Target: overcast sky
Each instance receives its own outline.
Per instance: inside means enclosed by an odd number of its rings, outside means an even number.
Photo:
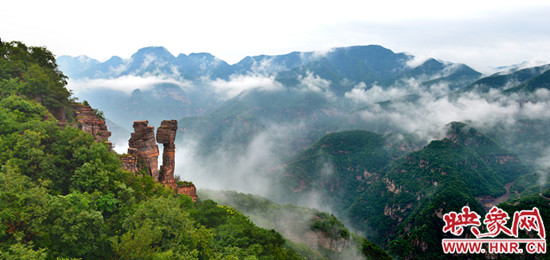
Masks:
[[[24,0],[12,1],[7,0],[0,7],[0,37],[5,41],[19,40],[29,45],[44,45],[57,55],[86,55],[103,61],[114,55],[128,58],[140,48],[148,46],[164,46],[173,54],[199,52],[208,52],[232,64],[249,55],[270,54],[282,54],[294,51],[326,50],[330,48],[357,45],[379,44],[396,52],[406,52],[422,58],[432,57],[448,61],[465,63],[483,72],[488,72],[487,68],[525,62],[550,63],[550,1],[545,0],[499,1],[474,0],[451,1],[442,0],[400,1],[395,0],[359,1],[305,1],[293,0],[263,1],[259,0],[247,1],[170,1],[166,0],[144,1],[97,0],[65,1]]]

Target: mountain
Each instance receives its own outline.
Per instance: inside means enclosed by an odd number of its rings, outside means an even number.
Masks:
[[[258,227],[233,208],[219,205],[210,200],[193,202],[190,196],[177,193],[157,182],[151,176],[128,172],[121,167],[121,156],[113,151],[105,139],[111,134],[97,130],[105,130],[101,113],[75,101],[66,87],[65,76],[58,70],[53,53],[42,47],[28,47],[20,42],[0,42],[0,138],[0,247],[0,259],[212,259],[224,257],[230,259],[304,259],[301,255],[292,249],[280,233]]]
[[[263,75],[274,75],[279,74],[278,81],[289,84],[298,77],[303,77],[308,73],[312,73],[341,86],[350,87],[362,82],[369,85],[378,82],[386,86],[400,79],[422,77],[426,80],[433,80],[439,78],[463,77],[465,81],[472,81],[478,78],[481,74],[462,64],[456,64],[430,59],[414,69],[406,64],[415,57],[409,54],[397,53],[378,45],[335,48],[325,53],[311,52],[294,52],[282,55],[263,55],[246,57],[236,64],[230,65],[208,53],[179,54],[176,58],[165,47],[148,47],[140,49],[128,59],[124,60],[115,56],[105,62],[101,62],[82,56],[78,57],[62,56],[58,58],[59,67],[73,80],[82,79],[114,78],[126,75],[143,76],[157,76],[185,80],[199,80],[204,77],[211,79],[228,79],[232,76],[256,74]]]
[[[533,77],[521,84],[515,87],[510,88],[505,91],[505,93],[510,93],[525,92],[530,93],[534,92],[538,89],[543,89],[550,90],[550,65],[547,70],[543,73],[539,75]]]
[[[517,86],[528,81],[533,78],[538,76],[542,74],[550,69],[550,65],[543,65],[545,66],[531,67],[531,68],[507,70],[507,71],[496,73],[490,76],[482,78],[472,83],[472,84],[457,91],[459,93],[466,93],[474,91],[480,93],[486,93],[493,89],[502,90],[506,90]]]
[[[215,78],[227,78],[229,74],[229,65],[208,53],[194,53],[188,55],[181,54],[175,57],[164,47],[147,47],[139,50],[126,61],[115,55],[105,62],[101,62],[84,56],[77,57],[65,56],[61,56],[57,59],[60,67],[72,79],[90,79],[113,78],[129,75],[146,77],[147,76],[153,76],[168,77],[182,79],[195,80],[205,76],[212,76]]]
[[[281,183],[283,189],[291,192],[282,194],[300,194],[307,196],[312,193],[320,193],[329,199],[328,203],[337,205],[341,209],[347,208],[351,203],[361,183],[365,181],[367,182],[383,170],[392,160],[401,156],[405,153],[397,148],[405,148],[405,144],[395,144],[391,136],[385,136],[362,130],[331,133],[325,136],[312,146],[291,159],[286,167],[284,177]]]
[[[304,207],[300,207],[290,204],[280,205],[268,199],[250,194],[246,194],[230,191],[198,190],[199,197],[211,199],[222,205],[234,207],[247,216],[259,226],[269,229],[274,229],[282,234],[294,243],[290,245],[303,256],[309,259],[356,259],[360,257],[356,248],[362,246],[362,250],[365,255],[378,255],[377,259],[390,258],[378,245],[374,244],[368,247],[363,246],[362,244],[364,239],[358,239],[358,235],[351,233],[342,222],[332,215],[318,210]]]
[[[366,91],[375,86],[385,88],[407,88],[411,81],[417,82],[426,89],[438,84],[449,84],[451,89],[460,88],[478,79],[481,74],[464,65],[430,59],[415,67],[407,65],[415,56],[402,53],[397,53],[378,45],[335,48],[327,52],[294,52],[282,55],[263,55],[246,57],[236,64],[230,65],[208,53],[179,54],[176,58],[164,47],[149,47],[140,49],[128,59],[114,57],[103,63],[89,58],[62,56],[58,59],[61,69],[69,74],[70,86],[78,96],[104,111],[107,117],[128,129],[133,121],[146,119],[155,123],[160,116],[186,120],[188,134],[197,134],[209,144],[219,144],[219,138],[236,132],[229,129],[238,129],[241,122],[261,131],[271,124],[289,123],[297,119],[309,129],[317,129],[300,139],[309,140],[296,148],[304,148],[328,132],[342,129],[333,123],[341,116],[355,109],[346,96],[357,90]],[[258,131],[242,131],[251,138]]]
[[[363,131],[349,131],[334,133],[326,136],[309,149],[296,156],[286,167],[280,181],[281,194],[285,194],[284,200],[298,202],[306,200],[316,193],[325,204],[333,205],[339,218],[349,219],[353,227],[364,232],[368,238],[385,245],[392,253],[401,257],[422,256],[428,258],[440,256],[441,249],[442,227],[441,213],[460,209],[466,203],[479,212],[484,212],[483,205],[479,202],[483,197],[495,198],[507,194],[505,184],[513,182],[520,176],[528,172],[528,168],[513,154],[505,150],[477,130],[463,123],[449,123],[445,138],[431,142],[420,150],[414,151],[407,146],[407,142],[392,142],[390,137]]]

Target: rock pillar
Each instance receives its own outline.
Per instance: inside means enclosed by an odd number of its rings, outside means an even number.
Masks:
[[[159,152],[158,147],[155,141],[155,135],[153,126],[148,126],[148,121],[135,121],[133,125],[134,131],[131,135],[129,142],[129,147],[137,149],[138,167],[141,171],[145,166],[147,169],[147,173],[152,176],[155,181],[159,181],[158,158]]]
[[[178,129],[177,120],[163,120],[160,127],[157,130],[157,134],[156,138],[158,143],[163,143],[163,159],[161,167],[161,172],[159,178],[159,182],[169,184],[174,182],[175,156],[175,140],[177,129]]]

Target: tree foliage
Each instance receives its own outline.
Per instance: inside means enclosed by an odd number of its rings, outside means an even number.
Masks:
[[[28,47],[19,42],[0,43],[0,259],[137,259],[296,259],[300,257],[293,250],[285,248],[285,241],[279,233],[257,227],[248,219],[231,208],[221,207],[211,202],[193,203],[190,197],[176,194],[156,182],[149,176],[142,176],[123,171],[119,158],[105,143],[96,143],[91,135],[68,125],[61,128],[51,115],[51,111],[70,104],[70,92],[65,88],[66,78],[58,69],[53,54],[42,47]]]

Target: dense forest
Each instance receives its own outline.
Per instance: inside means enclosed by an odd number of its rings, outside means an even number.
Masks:
[[[248,185],[263,176],[269,181],[264,194],[277,202],[259,196],[231,191],[200,190],[197,201],[164,187],[144,171],[133,173],[122,170],[120,156],[105,142],[80,129],[77,116],[78,100],[67,87],[68,77],[59,69],[55,56],[44,47],[29,47],[20,42],[0,43],[0,259],[390,259],[429,259],[444,258],[441,241],[450,236],[442,232],[442,214],[458,210],[465,205],[484,216],[493,205],[510,212],[538,207],[544,222],[550,222],[550,186],[543,163],[547,153],[548,117],[519,117],[510,127],[503,122],[485,125],[471,120],[451,121],[427,142],[412,131],[398,131],[386,114],[420,109],[425,100],[419,95],[407,95],[401,98],[353,108],[345,102],[331,103],[339,95],[342,102],[350,92],[307,91],[286,81],[291,78],[303,80],[302,69],[292,69],[292,73],[274,72],[287,89],[272,92],[251,90],[231,99],[206,114],[180,119],[186,129],[178,134],[180,147],[198,140],[193,159],[186,161],[185,173],[222,182],[224,188],[235,189],[234,181]],[[527,107],[547,99],[548,65],[489,76],[470,83],[481,76],[462,65],[448,78],[455,80],[447,101],[467,99],[464,95],[489,93],[499,90],[506,101]],[[161,84],[152,90],[144,91],[138,106],[166,116],[168,111],[183,113],[184,108],[161,110],[151,104],[193,104],[206,111],[194,97],[195,93],[187,94],[176,85]],[[400,58],[390,64],[376,63],[376,69],[388,69],[410,58],[375,46],[338,49],[323,64],[313,63],[306,68],[339,68],[352,60],[372,60],[364,52]],[[446,67],[441,63],[429,59],[422,66],[393,75],[385,82],[390,85],[412,75],[439,75]],[[259,152],[262,167],[253,168],[248,176],[241,166],[231,170],[231,161],[243,162],[247,151]],[[111,103],[118,96],[102,89],[97,96]],[[287,123],[301,121],[295,129],[273,126],[269,122]],[[314,209],[316,197],[331,214]],[[438,76],[421,84],[426,88],[442,80]],[[291,54],[274,59],[299,62]],[[133,111],[144,117],[133,105],[115,111]],[[282,156],[269,150],[284,147],[289,145]],[[108,121],[100,110],[94,109],[97,119]],[[200,164],[212,165],[214,176]],[[547,255],[522,255],[521,257],[547,258]],[[361,115],[374,117],[368,122],[359,120]],[[462,255],[482,259],[486,255]],[[510,79],[517,83],[514,87],[508,87]],[[521,237],[533,236],[533,232],[525,232]],[[138,54],[129,61],[139,62]],[[181,98],[166,101],[167,96]],[[129,97],[135,99],[137,88]],[[125,114],[125,121],[135,118]]]
[[[250,219],[232,208],[219,205],[210,200],[193,202],[187,195],[179,195],[157,183],[149,176],[136,175],[122,170],[119,155],[109,149],[108,143],[96,143],[91,135],[70,125],[74,118],[71,107],[76,101],[65,86],[67,78],[57,67],[54,55],[43,47],[28,47],[20,42],[2,42],[0,49],[0,258],[5,259],[254,259],[297,259],[301,257],[278,232],[257,227]],[[60,124],[51,111],[64,111],[68,124]]]

